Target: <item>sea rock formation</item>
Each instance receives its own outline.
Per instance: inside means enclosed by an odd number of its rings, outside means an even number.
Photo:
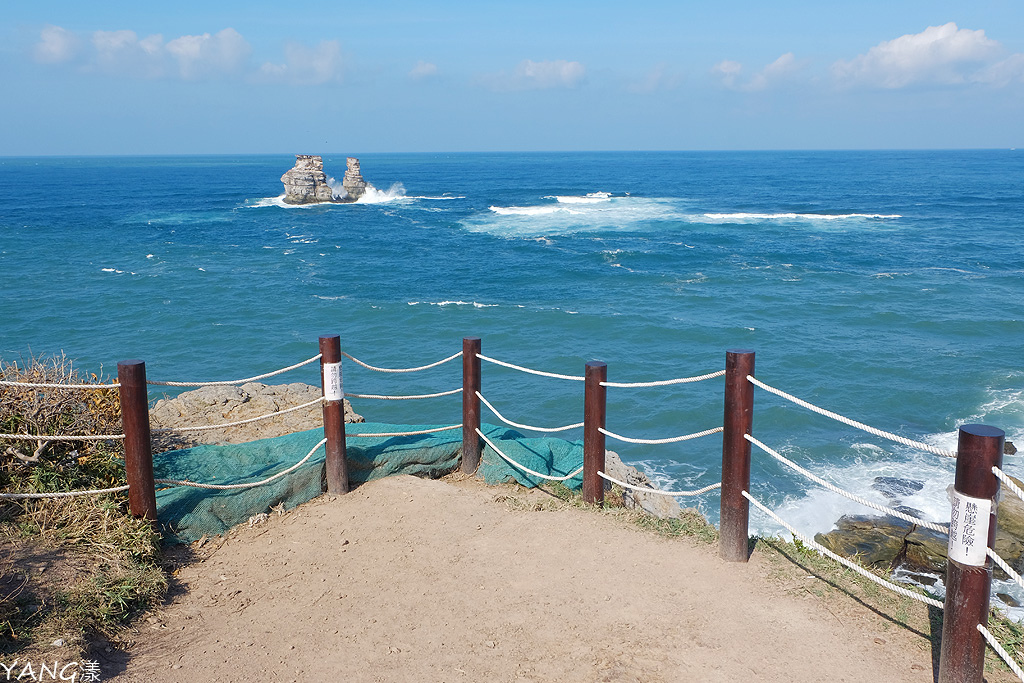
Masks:
[[[327,177],[323,170],[323,164],[322,157],[318,155],[296,155],[295,166],[284,174],[281,178],[285,191],[284,202],[290,204],[305,204],[335,201],[333,190],[327,182]]]
[[[359,170],[359,159],[348,157],[346,161],[347,165],[341,184],[344,194],[337,195],[331,186],[324,169],[323,156],[308,154],[295,154],[295,166],[291,168],[280,178],[284,186],[284,204],[317,204],[323,202],[354,202],[366,193],[366,182]]]
[[[663,519],[678,518],[682,510],[675,498],[653,493],[640,492],[629,489],[623,489],[623,504],[626,508],[633,509],[639,508],[650,514]],[[617,453],[606,450],[605,459],[605,465],[608,475],[632,485],[653,490],[658,488],[645,474],[636,468],[625,464]],[[610,481],[604,480],[605,489],[610,490],[612,485]]]
[[[341,201],[356,201],[365,193],[367,184],[361,175],[359,158],[347,157],[347,168],[343,180],[342,185],[346,192],[346,194]]]

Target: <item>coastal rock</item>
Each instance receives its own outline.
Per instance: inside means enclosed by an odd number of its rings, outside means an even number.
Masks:
[[[336,201],[334,197],[333,190],[328,184],[326,175],[323,170],[323,164],[322,157],[318,155],[296,155],[295,166],[284,174],[281,178],[285,192],[284,203],[300,205],[304,204]]]
[[[342,184],[346,194],[340,201],[356,201],[365,193],[367,185],[361,175],[359,159],[352,157],[347,157],[347,167]]]
[[[923,482],[896,477],[878,476],[873,479],[872,488],[882,493],[888,500],[897,500],[901,497],[911,495],[922,490],[924,486]]]
[[[834,530],[816,535],[815,540],[828,549],[847,557],[857,557],[865,565],[890,569],[900,566],[910,569],[941,574],[945,572],[948,540],[946,536],[891,516],[847,515],[838,520]],[[1024,566],[1024,502],[1008,491],[1000,495],[997,511],[998,517],[994,550],[1019,572]],[[1018,479],[1013,480],[1019,486],[1024,486]],[[912,512],[902,508],[900,512]]]
[[[1008,440],[1004,441],[1004,455],[1016,455],[1017,449],[1014,443]]]
[[[680,515],[681,509],[675,498],[659,494],[639,492],[628,489],[623,489],[623,503],[625,507],[631,509],[640,508],[650,514],[663,519],[674,518]],[[648,488],[657,488],[648,477],[637,469],[622,462],[620,456],[612,451],[606,451],[605,460],[605,465],[607,473],[614,478],[632,485]],[[605,480],[605,489],[610,490],[612,483]]]
[[[149,410],[152,428],[184,427],[218,424],[248,419],[309,402],[321,396],[321,388],[306,384],[268,385],[252,381],[239,387],[229,386],[212,386],[184,392],[175,398],[161,399]],[[203,443],[239,443],[278,436],[316,428],[322,425],[322,405],[315,404],[307,408],[257,422],[212,430],[178,433],[153,433],[154,441],[162,450],[186,447]],[[349,402],[344,400],[345,423],[363,422],[364,418],[354,412]]]

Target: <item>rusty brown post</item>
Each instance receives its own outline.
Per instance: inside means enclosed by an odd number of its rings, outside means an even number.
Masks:
[[[324,433],[327,440],[326,446],[325,467],[328,493],[332,495],[346,494],[350,489],[346,450],[346,439],[344,419],[344,398],[342,377],[340,335],[324,335],[319,337],[319,347],[321,355],[321,378],[322,390],[325,400],[322,407]]]
[[[119,396],[122,420],[122,428],[125,435],[124,444],[126,476],[129,487],[129,511],[134,516],[148,520],[155,526],[157,522],[157,513],[148,404],[145,364],[142,360],[126,360],[118,363]]]
[[[746,377],[754,374],[754,350],[727,350],[725,380],[722,465],[722,481],[720,511],[720,536],[719,553],[721,558],[734,562],[746,562],[749,557],[749,502],[741,493],[749,489],[751,444],[743,436],[751,433],[753,413],[753,386]]]
[[[605,362],[591,361],[585,365],[584,450],[582,493],[584,502],[600,505],[604,503],[604,481],[597,472],[605,470],[605,436],[600,430],[605,429],[606,417],[606,387],[601,384],[607,380],[607,366]]]
[[[989,425],[963,425],[959,430],[957,459],[951,515],[945,598],[938,683],[979,683],[983,681],[985,641],[977,626],[987,624],[993,566],[985,551],[993,545],[996,531],[996,497],[999,491],[999,481],[992,471],[992,467],[1001,467],[1005,436],[1004,431]]]
[[[463,341],[463,390],[462,394],[463,410],[462,422],[463,428],[461,469],[463,473],[472,474],[478,469],[481,455],[481,441],[477,431],[480,427],[481,419],[480,401],[477,395],[481,390],[481,362],[479,355],[481,348],[481,339],[477,337],[465,337]]]

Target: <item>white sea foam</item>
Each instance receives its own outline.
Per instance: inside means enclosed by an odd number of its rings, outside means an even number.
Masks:
[[[565,203],[549,201],[555,197],[550,196],[548,201],[534,205],[490,206],[488,212],[476,214],[460,221],[464,228],[473,232],[485,232],[502,236],[530,238],[598,231],[632,231],[649,229],[652,222],[687,220],[687,215],[681,211],[678,200],[662,198],[619,197],[597,198],[594,202]]]
[[[703,213],[703,217],[711,221],[724,222],[741,222],[775,220],[802,220],[813,221],[817,220],[832,221],[846,219],[866,219],[887,220],[903,218],[898,214],[871,214],[857,213],[835,214],[800,213],[754,213],[738,212],[736,213]]]
[[[609,192],[592,192],[582,196],[549,195],[542,198],[547,199],[555,199],[557,202],[565,204],[592,204],[610,201],[612,194]]]
[[[486,304],[477,302],[455,301],[450,300],[448,301],[435,302],[423,301],[413,301],[407,302],[409,306],[423,305],[427,305],[443,307],[448,306],[471,306],[478,308],[498,307],[500,304]]]
[[[365,193],[354,203],[358,204],[374,204],[385,203],[405,199],[405,189],[402,183],[395,183],[387,190],[380,190],[372,185],[367,184]]]

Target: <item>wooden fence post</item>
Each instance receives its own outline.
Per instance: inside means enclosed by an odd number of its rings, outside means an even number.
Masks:
[[[992,467],[1001,467],[1005,435],[1003,431],[994,427],[974,424],[962,426],[959,431],[957,460],[952,505],[947,566],[946,589],[938,679],[939,683],[979,683],[983,682],[985,639],[976,626],[987,625],[993,565],[985,550],[993,545],[996,531],[996,497],[999,491],[999,481],[992,471]]]
[[[321,378],[322,390],[325,400],[322,407],[324,433],[327,440],[325,459],[325,467],[328,493],[332,495],[346,494],[350,489],[346,452],[346,439],[344,417],[344,398],[342,377],[340,335],[324,335],[319,337],[319,347],[321,355]]]
[[[584,502],[600,505],[604,503],[604,481],[597,472],[605,472],[605,436],[600,430],[605,428],[606,416],[606,387],[601,384],[607,380],[607,366],[605,362],[592,361],[585,364],[584,442],[584,462],[582,492]]]
[[[477,337],[465,337],[463,341],[463,387],[462,398],[463,408],[462,423],[463,427],[461,468],[463,473],[472,474],[477,470],[481,456],[481,441],[477,431],[480,427],[481,421],[480,401],[477,393],[481,391],[481,362],[479,355],[481,348],[481,339]]]
[[[749,557],[749,503],[741,492],[749,490],[751,444],[743,436],[751,432],[753,415],[753,386],[746,378],[754,373],[755,352],[751,350],[728,350],[726,360],[723,445],[722,458],[722,481],[720,511],[720,535],[719,554],[725,561],[746,562]]]
[[[129,487],[129,511],[134,516],[149,520],[155,527],[158,519],[156,503],[148,404],[145,364],[142,360],[126,360],[118,363],[119,396],[123,429],[125,436],[124,443],[126,476]]]

